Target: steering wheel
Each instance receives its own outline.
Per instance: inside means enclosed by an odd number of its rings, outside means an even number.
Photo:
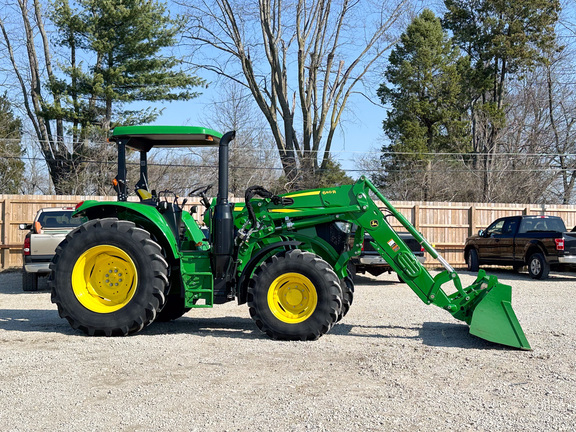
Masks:
[[[200,196],[202,199],[201,201],[204,206],[204,207],[209,208],[210,206],[210,202],[206,196],[207,192],[214,186],[211,184],[208,185],[202,185],[191,191],[188,195],[188,197],[196,196]]]
[[[206,194],[213,186],[214,185],[211,184],[207,185],[202,185],[191,191],[188,195],[189,197],[196,196],[202,196]]]
[[[161,190],[158,194],[158,196],[159,200],[163,196],[165,201],[168,201],[168,196],[170,195],[174,197],[174,202],[176,203],[178,199],[178,198],[177,194],[173,191],[167,189],[162,191]]]

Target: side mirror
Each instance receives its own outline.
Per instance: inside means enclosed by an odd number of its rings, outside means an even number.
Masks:
[[[484,237],[485,232],[483,231],[485,230],[480,230],[479,229],[478,234],[480,237]]]
[[[22,223],[20,224],[19,225],[19,230],[30,230],[32,228],[32,224],[28,224]]]

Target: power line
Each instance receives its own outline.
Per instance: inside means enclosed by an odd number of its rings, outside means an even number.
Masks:
[[[512,169],[506,167],[498,169],[483,169],[477,170],[472,168],[466,169],[449,168],[428,170],[423,168],[415,168],[413,165],[410,169],[410,173],[462,173],[477,172],[500,173],[504,172],[517,173],[542,173],[546,172],[551,173],[567,172],[576,171],[576,167],[571,168],[549,167],[518,168]],[[217,165],[196,164],[153,163],[148,163],[148,166],[199,169],[216,169]],[[252,170],[263,171],[283,171],[282,167],[247,166],[241,165],[230,165],[230,169]],[[368,172],[381,171],[387,173],[393,173],[406,172],[406,169],[370,169],[372,168],[362,169],[356,168],[354,169],[346,169],[347,172],[363,173]],[[73,165],[91,164],[96,165],[116,165],[117,161],[99,161],[83,159],[73,161]],[[4,156],[3,159],[21,159],[45,162],[44,158],[25,157],[21,158],[17,157]],[[134,166],[140,166],[139,162],[127,162],[127,165]],[[320,168],[318,171],[323,172]]]
[[[523,151],[486,153],[480,152],[417,152],[419,153],[405,151],[377,150],[334,150],[332,149],[328,152],[333,155],[344,155],[348,154],[355,155],[369,155],[392,156],[452,156],[481,157],[488,156],[492,157],[509,156],[536,157],[576,157],[576,152],[562,153],[538,152],[521,152]],[[262,153],[277,152],[276,148],[263,149],[231,147],[232,151],[252,152],[253,154]],[[305,154],[322,154],[327,151],[323,149],[313,150],[306,150],[302,149],[298,152]],[[0,141],[21,141],[17,139],[0,139]],[[49,142],[44,140],[33,140],[38,143]]]

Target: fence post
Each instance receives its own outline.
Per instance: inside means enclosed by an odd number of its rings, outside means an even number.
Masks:
[[[0,200],[0,205],[1,209],[0,216],[0,224],[1,222],[0,231],[0,244],[4,245],[5,243],[5,210],[4,212],[5,207],[4,202],[5,204],[5,200]],[[5,249],[1,249],[0,252],[0,270],[3,270],[5,267]]]
[[[546,205],[547,204],[543,203],[541,205],[541,215],[545,215],[546,213]]]
[[[11,203],[9,199],[5,198],[3,201],[2,212],[0,216],[2,221],[2,226],[1,239],[2,245],[6,246],[10,244],[11,236],[10,212],[9,210]],[[10,262],[10,249],[7,247],[3,247],[1,251],[2,258],[1,259],[1,265],[0,269],[3,270],[9,267]]]
[[[476,206],[477,205],[473,204],[470,206],[469,213],[469,222],[468,237],[473,236],[475,233],[477,225],[477,219],[476,221],[477,215]]]

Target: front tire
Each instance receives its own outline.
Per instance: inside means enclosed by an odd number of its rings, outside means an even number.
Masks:
[[[50,285],[52,292],[52,302],[57,305],[60,316],[67,319],[74,329],[79,329],[89,335],[117,336],[136,333],[153,321],[165,302],[165,292],[167,285],[167,264],[161,253],[160,245],[151,240],[149,232],[136,227],[134,223],[113,218],[91,220],[71,232],[57,248],[51,266],[52,271]]]
[[[343,279],[340,282],[342,293],[342,307],[337,319],[337,322],[341,321],[346,315],[349,311],[353,302],[355,285],[351,276],[348,276]]]
[[[476,250],[475,249],[471,249],[468,253],[467,260],[467,265],[468,271],[475,272],[479,271],[479,265],[478,254]]]
[[[166,303],[162,310],[158,312],[155,321],[158,322],[167,322],[178,319],[191,310],[191,308],[185,306],[185,299],[179,294],[170,294],[166,296]]]
[[[339,279],[329,264],[314,254],[295,249],[270,257],[256,270],[249,284],[247,300],[251,316],[258,328],[272,338],[282,340],[315,340],[330,330],[337,320],[342,308],[342,293]]]
[[[531,278],[536,279],[543,279],[547,278],[550,270],[550,266],[542,253],[535,253],[530,256],[528,263],[528,270]]]

